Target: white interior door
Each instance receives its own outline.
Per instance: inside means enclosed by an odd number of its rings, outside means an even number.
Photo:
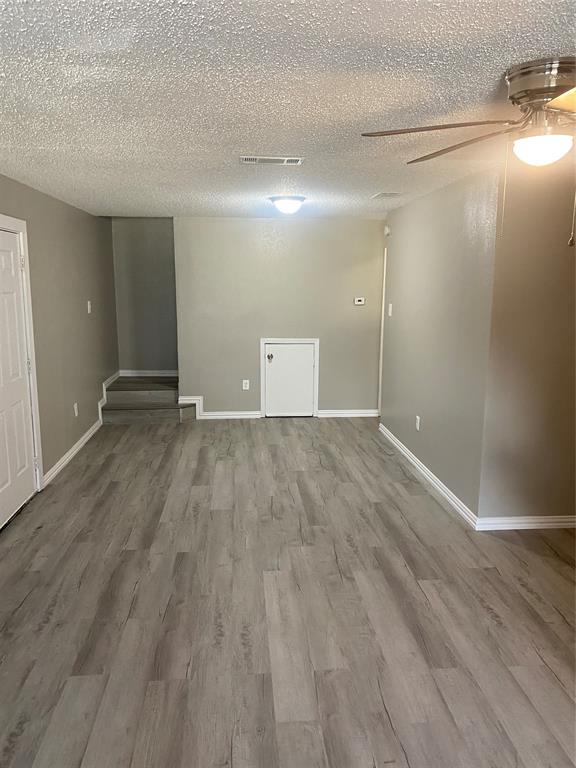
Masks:
[[[265,416],[312,416],[314,412],[315,386],[315,347],[313,343],[294,342],[290,343],[265,343]]]
[[[20,239],[18,234],[0,230],[0,527],[31,497],[35,490],[35,479],[32,420],[24,306],[24,287],[22,271],[20,265]]]

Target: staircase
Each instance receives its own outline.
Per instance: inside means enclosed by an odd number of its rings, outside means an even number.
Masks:
[[[106,391],[106,403],[102,409],[103,424],[125,424],[145,422],[167,422],[179,423],[188,418],[194,418],[195,412],[194,407],[178,405],[178,377],[120,377],[109,386]]]

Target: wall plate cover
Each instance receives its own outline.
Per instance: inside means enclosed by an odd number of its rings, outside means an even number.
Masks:
[[[365,297],[355,297],[354,300],[354,305],[359,306],[361,306],[365,305]]]

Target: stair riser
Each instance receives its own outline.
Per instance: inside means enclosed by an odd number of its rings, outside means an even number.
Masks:
[[[154,409],[148,410],[144,409],[132,410],[103,410],[102,414],[103,420],[103,424],[119,424],[171,422],[179,424],[181,420],[180,409],[176,408],[174,409]]]
[[[173,390],[152,390],[148,391],[112,390],[107,390],[107,403],[114,404],[133,403],[137,402],[164,403],[177,404],[177,391]]]

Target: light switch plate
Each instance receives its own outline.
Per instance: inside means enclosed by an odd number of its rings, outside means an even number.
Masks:
[[[242,383],[242,388],[244,391],[248,391],[250,388],[250,381],[248,380],[243,380]]]
[[[388,306],[388,317],[392,317],[393,311],[393,307],[392,303],[389,303]]]
[[[76,401],[73,406],[74,412],[75,417],[78,417],[79,414],[78,405]]]
[[[90,314],[92,313],[92,305],[90,300],[88,300],[87,303],[87,313]]]
[[[365,297],[355,297],[354,300],[354,305],[359,306],[361,306],[365,305]]]

